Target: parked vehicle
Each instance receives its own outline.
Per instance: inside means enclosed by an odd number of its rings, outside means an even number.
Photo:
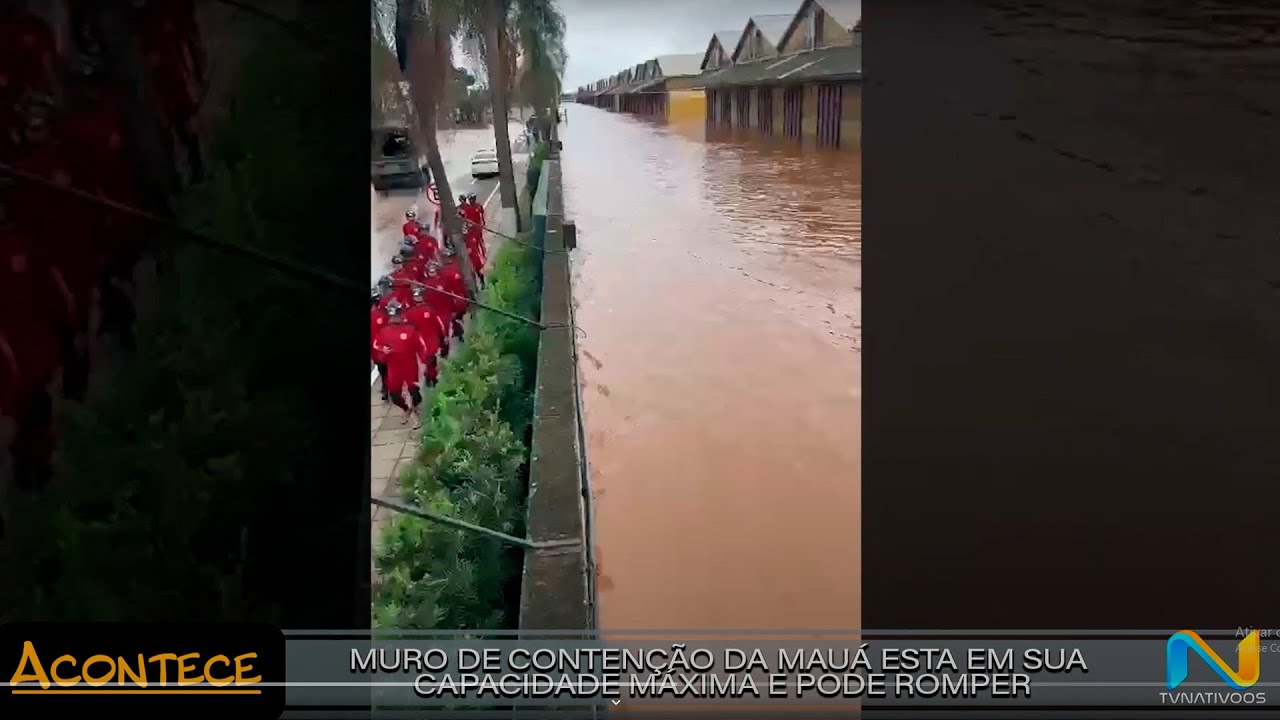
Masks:
[[[497,155],[495,150],[482,150],[474,154],[471,161],[472,169],[472,174],[473,178],[489,177],[499,175],[499,169]]]
[[[407,128],[395,126],[373,128],[371,133],[372,175],[372,184],[376,190],[381,191],[394,187],[421,188],[428,184],[430,175],[425,156],[413,143]]]

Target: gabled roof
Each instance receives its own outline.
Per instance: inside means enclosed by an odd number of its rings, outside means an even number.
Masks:
[[[818,5],[822,7],[828,16],[837,22],[849,32],[853,32],[860,29],[861,21],[862,0],[817,0]]]
[[[662,78],[669,78],[693,76],[701,74],[701,64],[702,56],[695,54],[674,54],[661,56],[655,59]]]
[[[823,9],[826,15],[850,33],[861,30],[861,14],[862,0],[805,0],[792,18],[780,39],[779,46],[785,44],[791,35],[799,25],[799,20],[814,3]]]
[[[771,14],[752,16],[740,34],[730,57],[736,62],[745,44],[745,40],[752,35],[753,30],[759,30],[764,39],[772,48],[775,54],[782,37],[794,19],[794,14]]]
[[[714,32],[701,58],[700,69],[705,69],[710,58],[710,54],[713,47],[718,43],[720,47],[725,51],[726,57],[730,55],[732,50],[741,34],[741,31],[727,30]]]
[[[791,54],[764,62],[742,63],[709,73],[701,80],[707,88],[741,86],[751,86],[794,85],[809,82],[847,81],[860,81],[862,77],[861,47],[835,46],[812,51]]]

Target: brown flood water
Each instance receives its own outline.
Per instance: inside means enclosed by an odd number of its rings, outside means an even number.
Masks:
[[[860,624],[861,166],[858,153],[805,151],[754,141],[707,142],[700,127],[681,129],[583,106],[572,106],[562,131],[567,216],[579,224],[579,249],[574,253],[575,294],[590,469],[595,499],[595,544],[602,629],[854,629]]]

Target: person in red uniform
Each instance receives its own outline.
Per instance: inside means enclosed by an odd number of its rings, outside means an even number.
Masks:
[[[134,159],[136,153],[127,134],[124,101],[114,92],[91,57],[80,64],[66,94],[77,110],[58,127],[58,138],[74,162],[72,175],[80,190],[128,207],[146,210]],[[114,336],[127,347],[133,344],[133,327],[136,314],[134,303],[134,271],[140,259],[148,229],[144,223],[128,212],[79,200],[69,201],[86,205],[85,212],[92,215],[94,251],[101,261],[93,278],[101,303],[101,331]]]
[[[471,222],[468,233],[465,238],[469,261],[476,276],[478,284],[483,287],[485,280],[485,268],[487,261],[487,252],[484,241],[484,219],[483,210],[479,204],[475,195],[467,195],[467,216]]]
[[[53,384],[60,376],[63,363],[64,343],[60,337],[57,292],[48,277],[30,266],[26,255],[11,248],[0,263],[0,307],[22,310],[4,313],[0,325],[0,360],[4,365],[4,387],[0,391],[4,415],[15,420],[15,432],[11,446],[14,474],[20,487],[29,489],[43,487],[52,473],[53,437]]]
[[[386,358],[378,348],[376,343],[379,332],[390,323],[390,316],[380,301],[384,298],[390,299],[390,293],[388,289],[385,293],[375,288],[371,311],[371,333],[370,337],[371,349],[371,360],[377,369],[381,384],[381,396],[384,403],[389,402]]]
[[[56,39],[52,30],[44,20],[23,8],[8,3],[0,5],[0,99],[5,109],[10,108],[24,95],[29,93],[54,94],[56,74],[54,65],[57,51]]]
[[[403,255],[398,255],[392,259],[394,269],[391,275],[395,294],[402,306],[408,307],[412,302],[412,286],[420,284],[423,278],[418,274],[412,264],[406,265]]]
[[[452,335],[460,340],[463,336],[463,324],[462,320],[468,308],[467,291],[459,260],[447,245],[443,253],[443,258],[439,271],[442,289],[449,293],[454,297],[442,296],[452,303]]]
[[[402,267],[406,272],[412,274],[412,279],[416,282],[422,282],[426,275],[426,265],[430,258],[426,257],[420,252],[417,238],[408,235],[401,244]]]
[[[425,303],[430,306],[444,328],[444,336],[442,340],[441,357],[448,357],[450,350],[450,338],[454,312],[452,298],[437,291],[445,290],[445,283],[440,274],[441,263],[439,259],[433,259],[427,263],[426,277],[423,282]]]
[[[416,231],[413,236],[416,241],[415,247],[419,255],[425,260],[429,260],[438,256],[440,244],[426,225],[419,223]]]
[[[404,311],[405,320],[417,330],[423,341],[425,348],[425,357],[424,378],[427,386],[435,385],[438,373],[437,356],[441,352],[445,335],[445,325],[425,297],[426,291],[422,285],[413,287],[413,304]]]
[[[86,191],[130,207],[142,207],[140,184],[136,169],[136,150],[128,136],[124,100],[106,81],[96,63],[90,60],[82,63],[68,87],[69,101],[78,109],[58,127],[58,136],[78,162],[74,173]],[[101,208],[99,225],[101,238],[106,240],[113,250],[131,248],[145,231],[137,219],[125,213],[109,208]]]
[[[197,28],[192,0],[134,0],[134,6],[138,13],[138,25],[143,52],[151,74],[166,125],[185,151],[192,176],[197,179],[203,176],[203,164],[195,125],[196,115],[204,90],[204,55]]]
[[[401,284],[396,284],[390,275],[386,275],[378,280],[378,287],[382,295],[378,305],[385,310],[391,302],[397,301],[404,305],[411,301],[411,289]]]
[[[420,225],[417,221],[417,216],[416,209],[411,208],[404,213],[405,221],[402,225],[402,236],[417,236],[420,230]]]
[[[411,418],[415,419],[414,429],[421,428],[420,408],[422,397],[419,382],[421,370],[426,361],[427,346],[416,329],[406,321],[402,304],[394,301],[386,307],[391,322],[379,332],[373,343],[374,350],[384,356],[387,367],[387,386],[392,403],[404,411],[404,422],[408,423]]]

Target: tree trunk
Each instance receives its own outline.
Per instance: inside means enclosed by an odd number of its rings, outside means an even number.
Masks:
[[[438,142],[438,119],[441,96],[452,66],[439,60],[448,58],[452,33],[442,28],[439,16],[434,16],[431,23],[424,23],[416,14],[415,0],[398,0],[396,33],[398,59],[413,93],[409,107],[416,119],[419,138],[414,138],[425,146],[428,166],[435,183],[440,204],[444,240],[458,258],[468,299],[478,298],[478,287],[474,270],[470,264],[460,219]]]
[[[515,209],[516,230],[522,230],[515,180],[508,123],[509,110],[508,106],[505,49],[503,42],[505,17],[498,13],[501,3],[496,0],[485,0],[484,28],[486,49],[486,63],[489,76],[489,89],[499,173],[501,205],[504,209]]]
[[[475,300],[478,296],[478,287],[474,270],[471,266],[455,201],[439,147],[435,117],[428,113],[420,113],[420,124],[426,147],[428,165],[435,182],[440,203],[444,238],[459,260],[468,297]]]

